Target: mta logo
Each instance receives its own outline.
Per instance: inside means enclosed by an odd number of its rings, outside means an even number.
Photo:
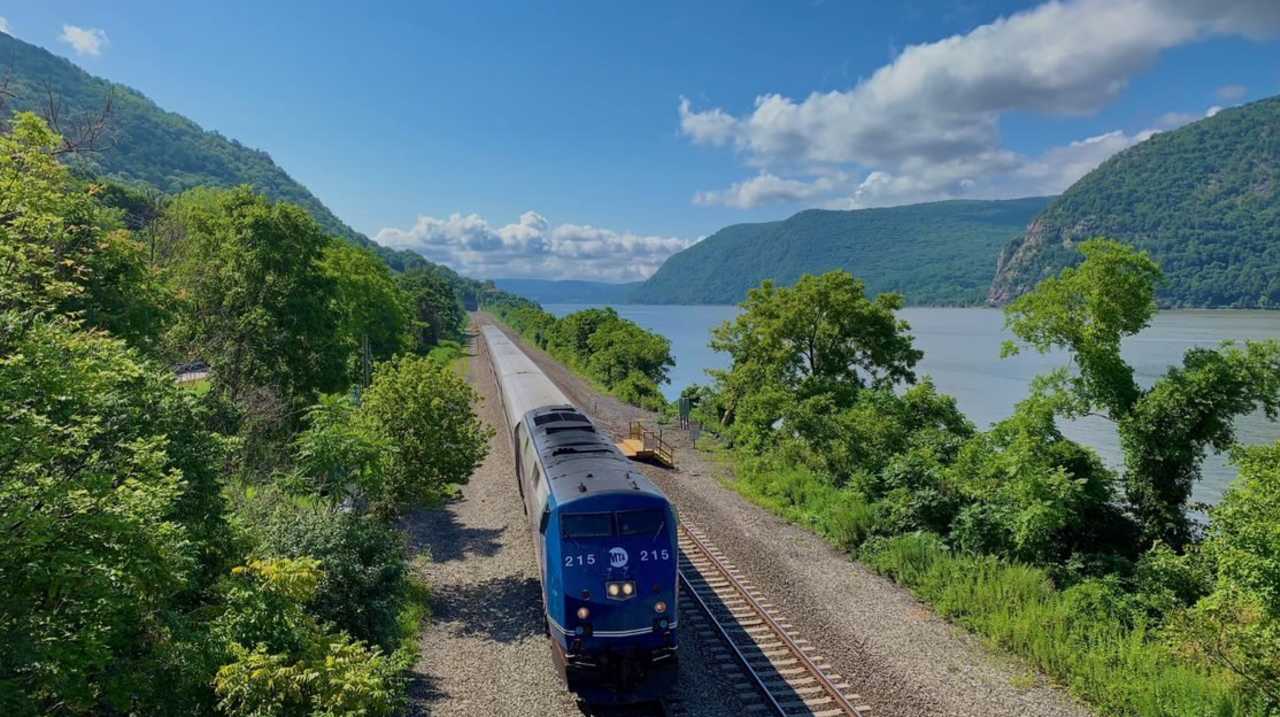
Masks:
[[[615,547],[610,549],[609,556],[611,566],[615,568],[621,568],[627,565],[629,558],[627,551],[621,547]]]

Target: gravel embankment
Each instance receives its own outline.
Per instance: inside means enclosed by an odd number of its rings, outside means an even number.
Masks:
[[[514,484],[514,463],[493,379],[480,346],[468,369],[468,381],[483,398],[477,413],[496,430],[488,456],[463,489],[460,497],[439,509],[417,511],[403,522],[413,552],[431,556],[425,574],[432,591],[432,618],[421,639],[421,656],[415,674],[411,715],[583,715],[573,696],[565,689],[553,666],[549,642],[543,631],[541,594],[532,542]],[[681,643],[681,699],[689,714],[728,717],[737,713],[731,691],[710,667],[701,645],[686,633]]]
[[[665,437],[677,448],[677,471],[643,465],[643,471],[668,493],[683,518],[701,527],[725,554],[851,684],[877,716],[951,715],[966,717],[1019,716],[1086,717],[1090,711],[1015,658],[988,650],[978,639],[941,619],[904,589],[856,564],[816,535],[792,525],[749,502],[723,484],[725,469],[692,447],[687,434],[673,429]],[[618,434],[634,419],[653,419],[651,414],[603,395],[541,351],[520,342],[536,363],[580,406]],[[491,322],[483,313],[476,320]]]

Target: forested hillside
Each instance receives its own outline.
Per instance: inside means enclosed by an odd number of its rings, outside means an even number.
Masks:
[[[1022,232],[1033,217],[1048,204],[1049,198],[1028,198],[1003,201],[950,201],[886,208],[847,211],[805,210],[783,221],[729,226],[667,260],[658,272],[630,293],[630,300],[639,303],[719,304],[740,302],[750,289],[768,278],[782,285],[791,285],[804,274],[844,269],[864,279],[869,293],[902,292],[909,304],[950,305],[977,304],[983,300],[993,274],[995,258],[1000,248]]]
[[[199,186],[228,187],[246,183],[270,198],[296,204],[306,209],[327,232],[375,250],[396,270],[428,263],[411,252],[396,252],[380,247],[336,217],[321,201],[274,162],[269,154],[203,128],[184,116],[166,111],[132,88],[90,75],[78,66],[39,47],[0,32],[0,82],[4,83],[5,112],[31,111],[53,120],[68,140],[76,140],[80,130],[101,123],[103,131],[96,144],[98,151],[81,153],[67,159],[81,174],[108,179],[135,188],[147,188],[171,195]]]
[[[1160,133],[1118,154],[1078,181],[1046,209],[1026,233],[1005,248],[988,298],[995,303],[1007,301],[1081,258],[1076,248],[1080,241],[1100,235],[1146,250],[1162,264],[1166,278],[1157,297],[1162,305],[1177,307],[1280,307],[1280,98],[1272,98],[1225,111],[1174,131]]]
[[[304,206],[327,231],[365,244],[367,240],[332,214],[313,194],[277,166],[266,152],[243,145],[216,132],[206,131],[185,116],[165,111],[135,89],[92,76],[71,62],[36,46],[0,33],[0,67],[9,77],[10,109],[34,111],[44,115],[51,96],[62,108],[60,124],[63,131],[101,112],[110,97],[107,133],[101,152],[80,156],[75,163],[93,174],[130,184],[151,186],[170,195],[198,186],[229,186],[246,183],[272,198]]]

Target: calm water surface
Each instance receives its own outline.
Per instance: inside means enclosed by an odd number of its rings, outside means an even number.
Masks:
[[[1011,336],[1004,329],[1000,310],[980,308],[908,308],[900,313],[911,325],[917,347],[926,353],[916,373],[932,376],[939,390],[954,396],[962,410],[981,427],[1011,415],[1015,403],[1025,397],[1032,377],[1065,364],[1063,354],[1039,355],[1032,351],[1004,360],[999,359],[1000,345]],[[1135,367],[1140,382],[1147,387],[1171,365],[1179,363],[1185,350],[1194,346],[1215,346],[1222,341],[1280,337],[1280,312],[1212,311],[1169,311],[1158,314],[1149,329],[1126,341],[1123,349],[1126,360]],[[615,305],[619,314],[670,339],[677,364],[663,393],[674,399],[689,383],[708,382],[705,369],[728,367],[728,358],[707,348],[711,328],[736,316],[738,309],[732,306],[673,306]],[[1115,428],[1105,419],[1090,418],[1070,423],[1063,429],[1070,437],[1094,447],[1113,467],[1122,461]],[[1194,500],[1216,502],[1236,473],[1223,456],[1210,455],[1204,466],[1204,478],[1197,487]],[[1280,440],[1280,424],[1272,423],[1259,413],[1237,421],[1237,438],[1248,445]],[[589,307],[581,305],[549,305],[544,308],[558,316]]]

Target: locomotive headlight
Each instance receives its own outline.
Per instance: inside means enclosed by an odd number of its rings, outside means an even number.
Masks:
[[[617,583],[609,583],[607,586],[607,592],[610,597],[618,597],[620,593],[621,589],[620,585]]]
[[[633,595],[635,590],[633,582],[624,582],[622,585],[622,591],[625,596],[629,596]]]
[[[667,604],[663,601],[657,601],[654,606],[655,612],[660,614],[666,612],[667,608]]]
[[[590,617],[590,611],[586,606],[582,606],[577,609],[576,614],[578,619],[585,621]]]

